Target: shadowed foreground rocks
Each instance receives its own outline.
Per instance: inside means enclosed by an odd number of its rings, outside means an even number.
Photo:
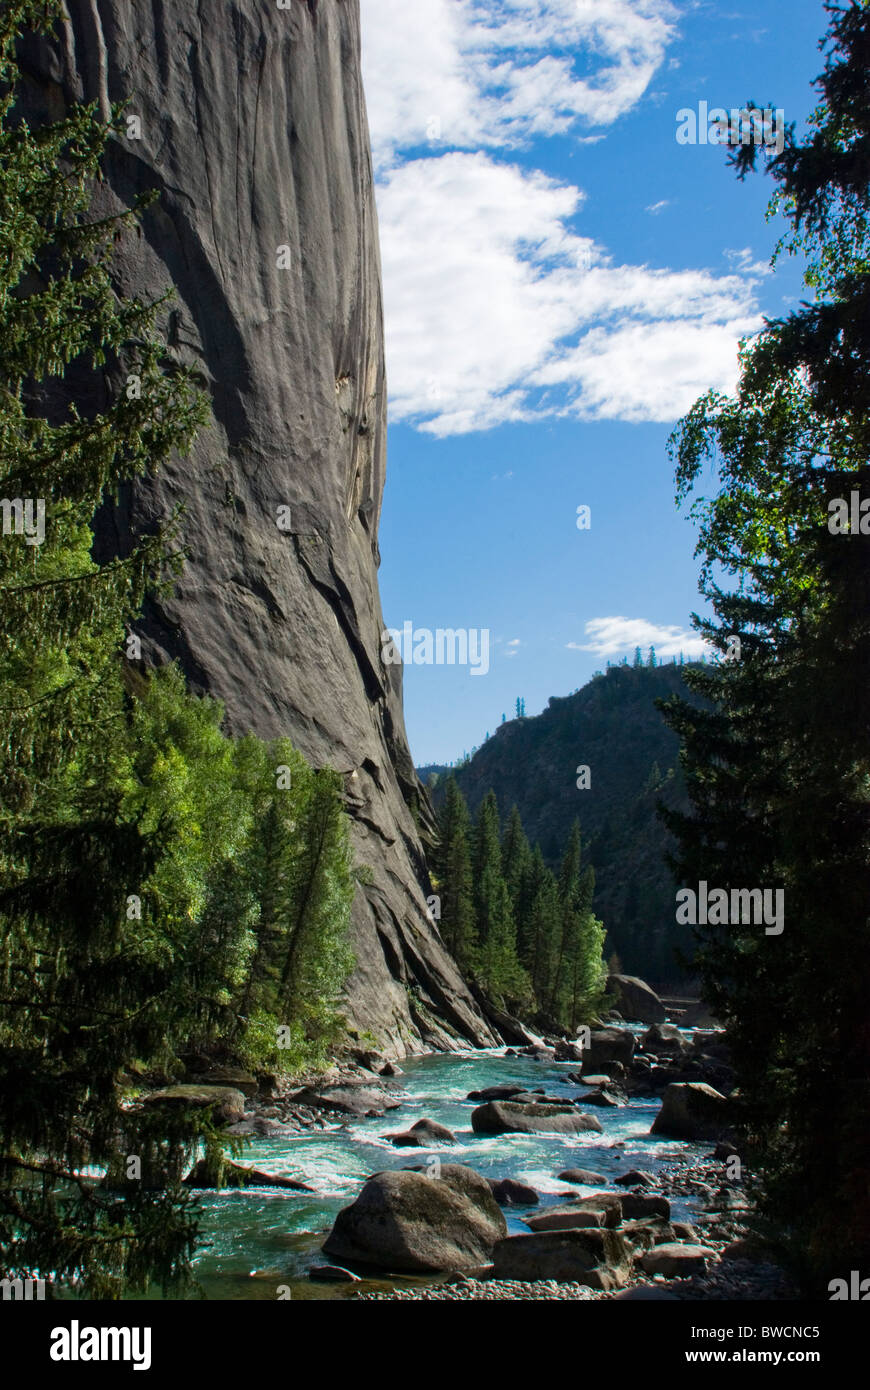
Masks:
[[[442,1165],[437,1180],[408,1170],[377,1173],[365,1183],[354,1203],[340,1211],[323,1249],[331,1259],[354,1266],[366,1266],[397,1272],[460,1271],[477,1269],[489,1263],[494,1245],[507,1234],[507,1224],[486,1180],[470,1168],[460,1165]]]
[[[431,827],[431,809],[414,771],[403,724],[400,667],[382,663],[378,529],[385,470],[386,401],[379,250],[367,121],[360,76],[359,0],[298,0],[286,8],[256,0],[216,4],[139,4],[129,0],[68,0],[56,40],[24,42],[27,115],[57,117],[71,101],[96,102],[104,117],[117,101],[141,121],[141,138],[112,138],[94,208],[96,218],[128,205],[145,190],[158,189],[160,199],[117,245],[116,280],[125,293],[153,301],[171,286],[176,293],[159,318],[173,360],[194,366],[213,412],[189,459],[169,464],[157,479],[134,485],[100,517],[97,557],[106,562],[184,503],[182,538],[189,556],[173,598],[150,607],[137,628],[148,663],[179,659],[194,689],[222,699],[232,732],[289,736],[311,762],[343,773],[357,860],[372,871],[353,904],[352,942],[357,962],[346,1005],[352,1031],[372,1034],[383,1054],[499,1042],[446,952],[426,908],[428,884],[421,838]],[[107,368],[92,405],[124,387],[123,371]]]

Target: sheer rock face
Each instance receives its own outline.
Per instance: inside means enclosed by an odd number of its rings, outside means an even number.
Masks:
[[[177,359],[195,364],[211,397],[212,419],[188,457],[134,488],[100,519],[100,555],[123,551],[130,537],[184,502],[183,534],[189,557],[173,598],[149,612],[138,627],[149,661],[181,660],[193,687],[223,700],[231,731],[289,735],[310,760],[343,772],[358,862],[371,866],[373,882],[356,891],[352,938],[358,960],[346,1009],[352,1030],[372,1032],[380,1049],[396,1057],[424,1046],[494,1045],[497,1041],[455,969],[425,909],[428,883],[416,820],[426,828],[430,814],[408,752],[401,705],[401,668],[382,664],[377,532],[385,470],[386,398],[377,222],[362,84],[358,0],[291,0],[283,10],[272,0],[149,0],[68,0],[57,42],[27,41],[24,51],[32,109],[57,116],[68,101],[128,102],[126,114],[141,121],[141,137],[112,140],[98,210],[127,205],[144,189],[157,188],[161,198],[117,247],[117,281],[124,292],[154,298],[170,285],[176,293],[161,322]]]

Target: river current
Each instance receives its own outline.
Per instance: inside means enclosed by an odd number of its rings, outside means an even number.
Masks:
[[[344,1298],[366,1290],[432,1281],[428,1279],[371,1280],[351,1285],[326,1285],[308,1280],[310,1267],[330,1262],[320,1249],[338,1210],[352,1202],[366,1178],[378,1171],[425,1164],[436,1153],[441,1162],[467,1164],[488,1178],[512,1177],[533,1186],[540,1195],[540,1209],[563,1202],[569,1193],[591,1194],[602,1187],[581,1188],[558,1181],[556,1174],[567,1168],[586,1168],[612,1180],[632,1167],[654,1172],[669,1165],[679,1155],[702,1156],[710,1144],[689,1144],[649,1135],[661,1097],[633,1097],[621,1108],[588,1107],[601,1123],[603,1134],[478,1136],[471,1130],[471,1114],[477,1103],[464,1099],[468,1092],[493,1086],[515,1084],[555,1096],[580,1097],[590,1089],[565,1078],[577,1070],[577,1063],[541,1062],[492,1050],[406,1059],[395,1084],[402,1107],[379,1118],[358,1119],[291,1138],[260,1138],[249,1143],[240,1161],[308,1183],[317,1195],[265,1188],[202,1194],[202,1234],[206,1243],[196,1258],[196,1274],[205,1298],[227,1300],[275,1300],[279,1295],[297,1300]],[[459,1143],[434,1149],[398,1149],[383,1135],[406,1129],[425,1116],[454,1131]],[[527,1231],[520,1218],[534,1209],[512,1207],[505,1210],[510,1233]],[[694,1203],[672,1201],[672,1216],[678,1220],[692,1218]]]

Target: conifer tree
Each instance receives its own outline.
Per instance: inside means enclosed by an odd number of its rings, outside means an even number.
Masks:
[[[462,970],[468,970],[471,965],[476,934],[474,918],[470,840],[470,819],[465,801],[456,783],[455,777],[451,775],[447,780],[443,804],[438,819],[439,842],[433,859],[441,901],[441,933],[446,945]]]
[[[777,189],[770,210],[783,212],[789,225],[780,249],[806,254],[812,300],[766,328],[743,353],[736,397],[708,396],[699,401],[674,434],[679,496],[687,499],[709,458],[715,460],[721,490],[709,501],[697,503],[702,589],[715,616],[696,625],[721,657],[687,677],[709,704],[692,712],[684,701],[670,701],[667,717],[681,735],[693,815],[669,817],[679,837],[678,881],[783,890],[786,913],[781,936],[747,922],[698,929],[698,960],[708,999],[728,1023],[739,1082],[740,1117],[761,1177],[757,1193],[763,1211],[789,1245],[809,1288],[824,1294],[829,1279],[870,1260],[870,1209],[865,1178],[870,1162],[866,1109],[870,1072],[866,1003],[870,988],[870,816],[870,726],[866,693],[870,682],[870,536],[830,526],[832,501],[870,497],[870,208],[867,74],[870,51],[870,6],[852,3],[827,7],[831,20],[825,69],[817,84],[821,98],[803,143],[788,129],[783,151],[765,156]],[[739,147],[731,155],[741,178],[758,163],[758,149]],[[740,638],[740,659],[727,656],[735,634]]]

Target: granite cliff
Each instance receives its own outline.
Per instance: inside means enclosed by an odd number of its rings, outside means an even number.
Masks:
[[[73,101],[126,104],[128,138],[113,140],[96,211],[127,205],[147,188],[160,190],[137,235],[124,236],[117,249],[117,281],[126,293],[153,298],[171,285],[175,296],[162,313],[162,326],[177,360],[197,366],[213,415],[190,456],[128,492],[99,519],[98,556],[123,552],[129,537],[184,503],[183,535],[189,558],[172,599],[150,607],[139,627],[148,661],[180,660],[193,688],[223,700],[232,732],[288,733],[311,762],[343,772],[358,861],[371,867],[371,882],[359,888],[353,910],[353,943],[358,961],[346,1003],[350,1027],[388,1053],[497,1043],[425,911],[428,886],[422,843],[432,815],[411,763],[402,714],[401,668],[381,663],[378,528],[385,469],[386,395],[377,221],[361,73],[358,0],[289,0],[283,9],[265,0],[68,0],[56,40],[25,43],[30,107],[45,116]]]

